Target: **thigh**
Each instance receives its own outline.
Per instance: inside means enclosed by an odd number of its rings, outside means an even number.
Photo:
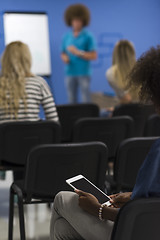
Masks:
[[[88,76],[81,76],[79,77],[78,78],[78,83],[82,91],[83,90],[89,90],[90,82],[90,77]]]
[[[50,239],[57,240],[61,240],[59,239],[68,240],[83,240],[83,239],[74,229],[69,223],[68,221],[63,218],[58,218],[60,219],[57,219],[54,226],[52,238]]]
[[[83,77],[79,77],[79,78],[78,80],[81,91],[82,98],[82,102],[87,103],[85,102],[90,102],[90,77],[84,76]]]
[[[102,240],[107,239],[105,240],[110,240],[112,230],[113,226],[113,222],[109,221],[102,222],[97,218],[85,212],[79,207],[78,202],[78,195],[74,193],[70,192],[62,192],[57,195],[57,196],[55,200],[54,207],[60,216],[61,216],[66,219],[69,223],[76,231],[80,236],[86,240]]]
[[[76,77],[66,77],[66,78],[65,80],[67,89],[68,97],[70,103],[74,103],[77,102],[77,96],[78,82]]]
[[[73,76],[74,77],[71,76],[66,77],[66,78],[65,82],[66,80],[66,85],[69,90],[75,90],[77,87],[78,83],[77,78]]]

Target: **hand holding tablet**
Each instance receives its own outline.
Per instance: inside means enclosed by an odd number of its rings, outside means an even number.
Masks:
[[[100,204],[105,204],[106,206],[110,206],[110,197],[108,196],[104,193],[98,188],[87,179],[83,176],[81,175],[77,175],[79,176],[76,176],[67,180],[66,179],[66,183],[70,185],[74,190],[79,190],[84,192],[89,193],[96,197]]]

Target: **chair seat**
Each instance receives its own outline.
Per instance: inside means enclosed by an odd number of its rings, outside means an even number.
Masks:
[[[24,180],[17,180],[19,181],[15,181],[14,184],[16,186],[21,190],[23,195],[24,203],[32,203],[32,200],[35,202],[33,203],[38,202],[36,203],[41,202],[53,202],[54,200],[54,198],[55,196],[42,195],[42,193],[33,193],[30,198],[28,193],[27,195],[24,185]]]

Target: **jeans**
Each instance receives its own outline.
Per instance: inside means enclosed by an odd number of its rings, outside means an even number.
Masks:
[[[51,223],[50,228],[50,240],[105,240],[109,240],[111,239],[111,235],[114,224],[114,223],[108,220],[102,222],[96,217],[89,214],[81,209],[78,204],[78,195],[72,192],[60,192],[56,197],[53,206]]]
[[[78,89],[80,88],[81,91],[82,101],[84,103],[90,102],[90,77],[88,76],[79,76],[71,77],[73,76],[68,76],[66,79],[66,84],[68,96],[69,103],[73,104],[78,102]]]

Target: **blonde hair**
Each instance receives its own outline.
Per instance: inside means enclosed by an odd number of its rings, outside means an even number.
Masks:
[[[129,73],[132,69],[136,61],[135,50],[133,44],[127,40],[120,40],[116,45],[113,52],[113,56],[112,65],[115,66],[115,71],[114,73],[117,80],[118,80],[117,85],[123,89],[125,89],[127,85],[127,84],[126,80]]]
[[[6,48],[2,57],[2,75],[0,78],[0,107],[7,113],[5,114],[10,114],[11,120],[13,117],[17,118],[18,110],[19,110],[20,100],[24,101],[25,109],[27,105],[26,100],[25,82],[25,78],[28,77],[32,76],[31,71],[31,64],[32,64],[30,51],[27,45],[19,41],[17,41],[9,44]]]

